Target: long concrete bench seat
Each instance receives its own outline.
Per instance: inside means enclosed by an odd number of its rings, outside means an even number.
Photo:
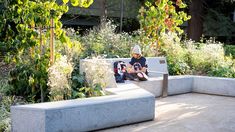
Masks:
[[[140,88],[134,84],[130,83],[123,86],[116,88],[111,88],[107,89],[108,92],[113,94],[109,95],[100,97],[95,97],[83,99],[79,99],[63,101],[43,103],[16,106],[12,106],[11,109],[12,131],[16,132],[71,132],[88,131],[100,129],[127,124],[145,121],[153,120],[155,116],[155,99],[153,95],[145,90]]]

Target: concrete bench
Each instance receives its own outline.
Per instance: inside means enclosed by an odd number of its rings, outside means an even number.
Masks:
[[[82,99],[42,103],[16,106],[12,106],[11,109],[12,131],[17,132],[69,132],[90,131],[95,130],[127,124],[145,121],[153,120],[155,116],[155,97],[150,93],[141,88],[136,85],[131,83],[128,83],[123,86],[120,85],[118,88],[110,88],[106,90],[112,95]]]

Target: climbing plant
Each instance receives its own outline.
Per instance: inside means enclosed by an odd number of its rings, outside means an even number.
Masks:
[[[179,26],[183,24],[183,22],[188,20],[191,18],[182,10],[188,6],[181,0],[154,0],[154,1],[149,0],[145,2],[145,6],[142,6],[139,11],[139,16],[138,16],[141,27],[144,33],[144,35],[143,40],[142,38],[143,43],[150,43],[151,46],[156,49],[159,47],[162,42],[161,37],[162,34],[168,32],[175,32],[179,34],[183,34],[183,30],[181,30]]]

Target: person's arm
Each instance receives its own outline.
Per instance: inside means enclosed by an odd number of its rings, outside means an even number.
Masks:
[[[133,69],[134,59],[132,57],[131,60],[129,63],[128,65],[127,63],[127,72],[129,73],[133,73],[137,72]]]
[[[146,73],[147,69],[146,67],[141,67],[143,68],[139,71]]]
[[[134,73],[135,71],[133,69],[131,64],[127,64],[127,72],[130,73]]]
[[[140,63],[142,67],[143,68],[139,71],[142,72],[146,73],[147,69],[146,64],[146,58],[143,57]]]

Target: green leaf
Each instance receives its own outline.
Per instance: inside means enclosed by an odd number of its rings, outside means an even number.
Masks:
[[[80,92],[76,94],[78,95],[77,96],[80,98],[85,98],[86,97],[84,93]]]
[[[20,8],[19,9],[18,7],[17,12],[19,15],[22,11],[22,9]]]
[[[148,0],[146,3],[145,1],[145,6],[148,7],[150,7],[152,5]]]
[[[88,8],[93,2],[93,0],[85,0],[82,4],[83,7]]]
[[[77,0],[71,0],[71,1],[72,6],[78,6],[79,5],[79,1]]]
[[[66,4],[67,4],[69,0],[63,0],[63,3]]]
[[[23,3],[21,0],[17,0],[18,5],[19,4],[23,4]]]

